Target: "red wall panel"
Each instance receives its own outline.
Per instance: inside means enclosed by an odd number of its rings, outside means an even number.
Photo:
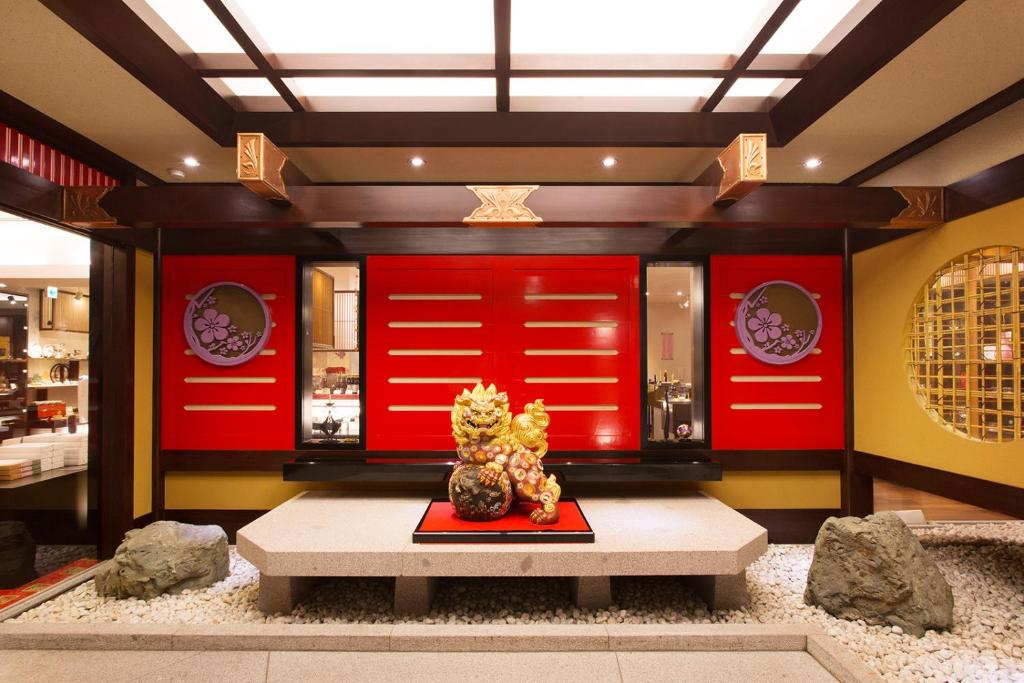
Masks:
[[[711,260],[711,408],[713,449],[741,449],[772,450],[779,449],[841,449],[844,442],[844,396],[842,262],[839,256],[713,256]],[[779,279],[792,281],[821,296],[817,300],[822,313],[822,332],[817,347],[820,351],[792,364],[780,366],[763,363],[742,352],[732,323],[739,301],[736,295],[744,294],[762,282]],[[783,376],[820,377],[820,381],[802,382],[781,382],[775,381],[735,382],[732,378],[737,376],[779,377]],[[821,409],[734,409],[734,404],[820,404]]]
[[[372,450],[446,450],[452,448],[449,413],[454,396],[477,378],[508,392],[513,410],[518,412],[526,402],[542,397],[551,412],[550,443],[552,450],[636,449],[639,445],[638,263],[637,257],[522,257],[504,256],[442,257],[426,256],[404,257],[372,256],[367,259],[367,375],[366,379],[367,447]],[[597,349],[614,355],[588,355]]]
[[[172,450],[285,450],[294,448],[295,430],[295,325],[297,305],[295,287],[295,258],[291,256],[169,256],[162,259],[161,364],[161,448]],[[269,339],[261,355],[239,366],[219,368],[185,352],[189,350],[181,327],[188,297],[205,286],[218,281],[235,281],[246,285],[264,295],[274,295],[267,301],[273,324]],[[240,378],[273,377],[273,383],[245,384],[186,384],[186,377]],[[191,405],[247,405],[274,405],[273,411],[188,411],[185,407]]]

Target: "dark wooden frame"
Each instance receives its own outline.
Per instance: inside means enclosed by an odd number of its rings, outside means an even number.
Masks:
[[[89,402],[89,465],[90,489],[96,493],[95,505],[89,508],[98,510],[99,520],[98,554],[102,558],[110,557],[123,539],[124,533],[133,527],[134,471],[134,349],[135,257],[133,249],[92,241],[90,273]]]
[[[640,401],[640,442],[642,451],[694,450],[709,450],[711,442],[711,424],[710,397],[711,393],[710,370],[711,327],[709,298],[710,256],[690,257],[665,257],[646,255],[639,258],[639,309]],[[683,443],[651,442],[648,438],[650,427],[647,408],[647,382],[649,371],[647,352],[648,335],[647,288],[647,269],[653,263],[673,263],[692,267],[699,271],[701,287],[700,306],[700,316],[693,316],[694,334],[693,353],[694,357],[693,376],[694,397],[699,387],[701,398],[699,407],[704,431],[701,439]],[[697,406],[691,399],[691,405],[695,415]],[[696,300],[691,292],[691,304]]]
[[[295,441],[297,450],[314,450],[326,453],[365,450],[366,434],[365,386],[366,376],[366,255],[353,256],[342,253],[335,256],[326,251],[320,258],[298,257],[296,263],[296,299],[297,303],[296,338],[296,372],[299,379],[296,383],[295,424]],[[359,350],[359,440],[355,443],[319,443],[306,439],[307,416],[311,407],[311,393],[312,350],[304,338],[304,331],[311,327],[311,267],[328,264],[356,264],[359,269],[359,278],[357,335]]]

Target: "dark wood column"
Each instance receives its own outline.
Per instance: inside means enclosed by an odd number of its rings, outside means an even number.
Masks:
[[[864,516],[873,513],[873,478],[857,471],[854,465],[855,454],[854,429],[855,412],[854,407],[854,354],[853,341],[854,337],[853,294],[853,247],[851,243],[851,230],[847,227],[843,232],[843,302],[845,391],[844,414],[844,456],[841,471],[841,510],[844,515]]]
[[[90,285],[89,400],[89,449],[90,513],[98,515],[99,528],[98,551],[101,558],[110,557],[123,538],[124,533],[133,527],[134,424],[134,337],[135,259],[133,249],[105,244],[93,239],[91,243]]]

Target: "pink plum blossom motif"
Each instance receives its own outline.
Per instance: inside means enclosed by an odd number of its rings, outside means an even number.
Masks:
[[[228,327],[230,324],[230,318],[227,314],[219,313],[216,309],[208,308],[194,321],[194,328],[201,333],[200,338],[204,344],[209,344],[215,341],[224,341],[228,336]]]
[[[259,353],[266,343],[271,329],[270,312],[260,295],[246,286],[236,283],[222,282],[206,287],[190,302],[185,315],[185,330],[188,343],[193,352],[205,361],[218,365],[235,365],[245,362]],[[218,306],[217,293],[223,294],[224,301]],[[239,328],[238,320],[247,321],[242,325],[251,329]]]
[[[756,312],[755,317],[747,319],[747,325],[748,329],[754,332],[754,337],[758,342],[763,343],[770,339],[775,340],[782,336],[782,329],[781,327],[782,319],[780,314],[771,312],[766,308],[759,308]]]
[[[820,336],[821,326],[821,312],[811,294],[795,283],[780,280],[767,282],[755,288],[744,297],[737,310],[735,319],[736,333],[743,348],[756,359],[771,364],[786,364],[796,362],[812,352]]]

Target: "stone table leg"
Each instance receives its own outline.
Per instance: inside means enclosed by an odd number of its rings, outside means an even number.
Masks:
[[[578,607],[588,609],[597,609],[606,608],[611,605],[611,595],[610,576],[584,576],[572,578],[572,593],[574,602]]]
[[[692,577],[694,588],[706,603],[709,609],[715,611],[737,609],[746,605],[749,601],[749,595],[746,584],[745,570],[733,575],[705,576]]]
[[[259,609],[265,613],[290,613],[293,609],[296,602],[301,599],[311,586],[314,580],[312,577],[289,577],[273,576],[260,572],[258,603]]]
[[[409,576],[397,576],[395,580],[394,603],[394,614],[404,616],[420,616],[425,615],[429,612],[434,595],[436,591],[437,579],[433,577]]]

